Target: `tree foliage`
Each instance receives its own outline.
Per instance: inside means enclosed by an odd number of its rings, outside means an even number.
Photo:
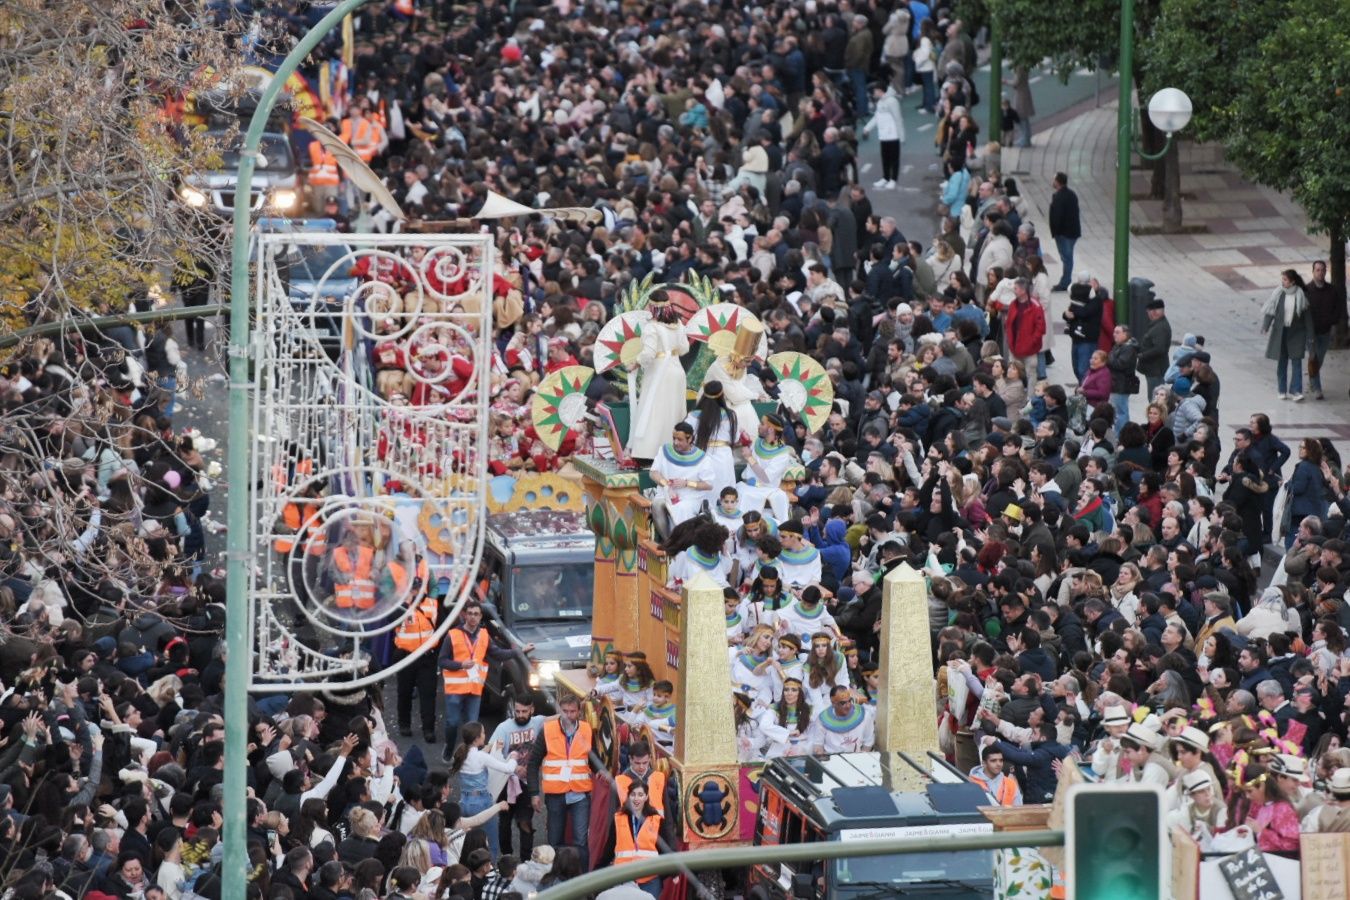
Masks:
[[[1186,135],[1198,140],[1223,140],[1234,126],[1231,103],[1235,78],[1259,65],[1259,43],[1286,15],[1279,4],[1251,3],[1240,0],[1161,0],[1158,17],[1149,40],[1140,48],[1143,73],[1141,97],[1169,85],[1183,89],[1192,100],[1195,115]]]
[[[1250,63],[1232,72],[1233,87],[1221,112],[1228,126],[1225,141],[1229,158],[1253,181],[1290,193],[1306,212],[1314,229],[1345,234],[1350,220],[1350,158],[1345,149],[1350,143],[1350,26],[1343,0],[1306,0],[1283,8],[1275,26],[1260,40]]]
[[[1032,68],[1048,58],[1055,72],[1064,80],[1077,68],[1113,70],[1116,66],[1119,46],[1120,0],[1081,0],[1075,3],[1059,3],[1042,0],[983,0],[990,16],[995,20],[1003,37],[1005,58],[1015,68]],[[1135,17],[1136,48],[1150,36],[1156,19],[1160,0],[1136,0]],[[1136,76],[1139,67],[1136,54]]]
[[[208,250],[201,242],[205,232],[193,213],[175,200],[174,189],[181,174],[203,167],[217,151],[166,112],[182,96],[228,77],[235,65],[227,32],[202,21],[199,6],[186,0],[7,0],[0,8],[0,213],[0,317],[10,324],[62,317],[79,308],[120,308]]]

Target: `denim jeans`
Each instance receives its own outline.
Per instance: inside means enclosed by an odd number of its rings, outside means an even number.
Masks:
[[[1303,364],[1301,359],[1291,359],[1284,348],[1281,348],[1279,359],[1277,363],[1277,383],[1278,393],[1283,394],[1288,393],[1299,394],[1303,393]],[[1292,362],[1292,384],[1288,371]]]
[[[1163,384],[1163,376],[1149,376],[1145,375],[1145,380],[1147,392],[1146,397],[1146,405],[1151,402],[1157,388]]]
[[[1131,395],[1122,393],[1110,393],[1110,401],[1116,412],[1116,420],[1114,424],[1114,432],[1118,435],[1123,425],[1129,422],[1129,402]]]
[[[1046,352],[1042,351],[1037,355],[1036,376],[1038,380],[1045,380],[1048,376],[1046,362]]]
[[[1060,236],[1054,238],[1057,251],[1060,257],[1063,269],[1060,279],[1055,287],[1067,288],[1072,280],[1074,257],[1074,248],[1077,239]]]
[[[1096,341],[1080,341],[1074,340],[1072,344],[1072,366],[1076,381],[1080,382],[1089,369],[1091,357],[1097,346]]]
[[[570,820],[573,839],[573,845],[579,848],[583,870],[589,870],[588,837],[591,798],[589,794],[569,806],[565,801],[566,794],[545,794],[545,801],[547,820],[548,843],[556,849],[564,844],[567,824]]]
[[[1314,335],[1311,351],[1310,372],[1314,368],[1318,369],[1317,374],[1310,374],[1310,390],[1321,393],[1322,387],[1320,376],[1320,365],[1324,362],[1332,341],[1333,333],[1328,333]],[[1316,366],[1311,364],[1316,362]]]
[[[461,813],[466,818],[480,813],[494,805],[494,801],[487,790],[463,790],[460,796]],[[497,817],[494,816],[480,826],[486,831],[490,849],[494,860],[500,856],[500,831]]]
[[[866,117],[868,113],[867,73],[861,69],[848,69],[846,74],[853,93],[854,101],[854,108],[853,113],[855,120],[860,120]]]
[[[918,72],[922,85],[922,103],[921,108],[927,111],[932,112],[935,108],[937,97],[935,81],[935,73],[932,71]]]
[[[445,723],[447,752],[452,751],[458,740],[461,725],[478,720],[481,703],[481,694],[445,694]]]

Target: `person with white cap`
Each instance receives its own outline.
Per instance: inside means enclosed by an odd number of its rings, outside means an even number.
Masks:
[[[1124,777],[1120,763],[1122,754],[1121,741],[1131,724],[1128,712],[1124,706],[1110,706],[1103,713],[1102,724],[1106,734],[1096,742],[1090,758],[1092,771],[1102,782],[1110,782],[1120,780]]]
[[[1165,789],[1171,780],[1168,770],[1157,758],[1165,740],[1158,732],[1139,723],[1134,723],[1129,726],[1121,740],[1122,754],[1124,760],[1130,764],[1130,770],[1123,780],[1133,783],[1156,784]]]
[[[1169,739],[1169,751],[1178,768],[1178,774],[1167,794],[1167,804],[1170,809],[1178,809],[1182,806],[1185,778],[1196,772],[1203,772],[1221,792],[1226,785],[1221,766],[1209,753],[1210,743],[1209,737],[1203,730],[1187,724],[1180,732]]]
[[[1285,797],[1294,807],[1300,817],[1306,815],[1320,802],[1314,793],[1305,786],[1305,778],[1308,773],[1308,761],[1303,757],[1290,754],[1278,753],[1270,759],[1267,768]]]
[[[1302,818],[1300,829],[1302,833],[1350,833],[1350,768],[1343,767],[1336,770],[1327,784],[1325,799]]]
[[[1214,834],[1225,829],[1228,823],[1227,808],[1217,800],[1216,786],[1208,772],[1202,768],[1187,772],[1178,783],[1182,799],[1180,805],[1167,814],[1165,821],[1166,828],[1169,834],[1174,827],[1182,827],[1200,844],[1202,852],[1208,850]]]

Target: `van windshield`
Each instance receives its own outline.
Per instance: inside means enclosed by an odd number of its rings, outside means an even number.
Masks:
[[[592,611],[594,571],[594,562],[586,562],[512,567],[508,598],[514,617],[518,620],[589,619]]]
[[[945,853],[914,853],[896,857],[882,856],[847,858],[834,861],[835,885],[845,889],[851,884],[869,884],[874,887],[878,883],[902,884],[935,880],[952,880],[973,883],[989,882],[994,868],[993,851],[962,851]]]

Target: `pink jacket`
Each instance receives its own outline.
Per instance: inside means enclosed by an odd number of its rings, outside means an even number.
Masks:
[[[1109,401],[1111,389],[1111,376],[1109,368],[1104,365],[1096,369],[1089,369],[1084,376],[1080,386],[1083,395],[1089,404],[1095,405]]]

